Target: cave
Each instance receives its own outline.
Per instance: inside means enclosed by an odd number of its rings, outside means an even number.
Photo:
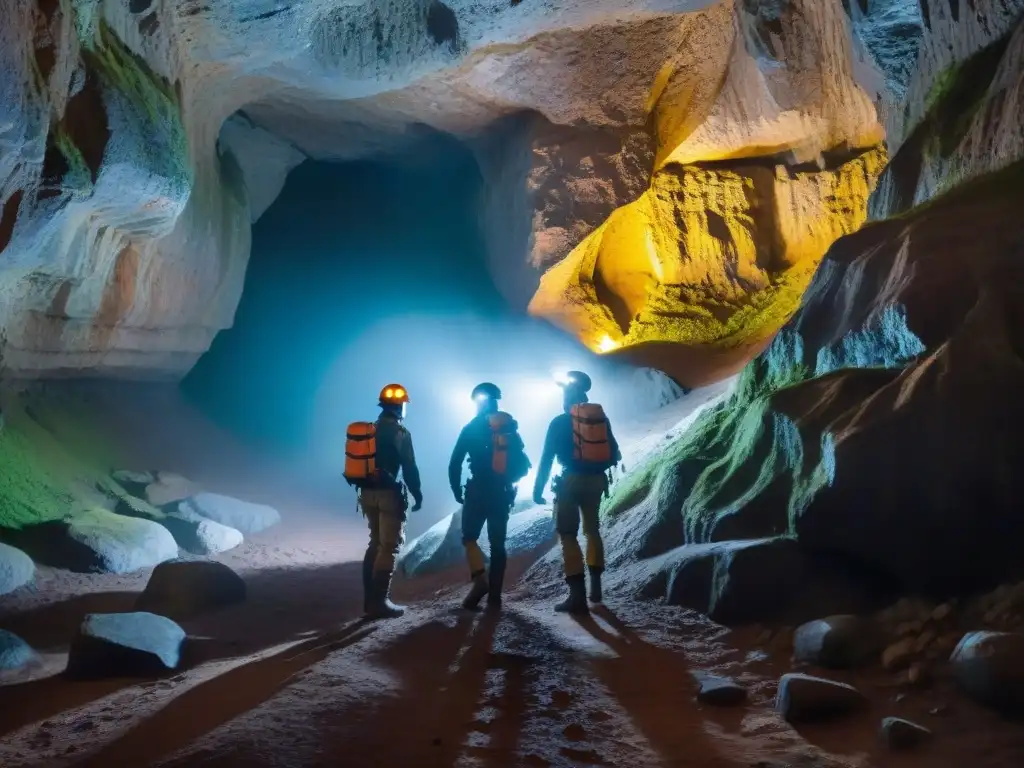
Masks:
[[[333,0],[232,4],[185,1],[64,4],[49,0],[0,6],[0,765],[403,766],[888,765],[899,758],[943,768],[1021,765],[1024,650],[1024,474],[1024,292],[1024,0],[794,0],[667,3],[662,0]],[[389,384],[409,392],[402,430],[380,421],[381,444],[422,478],[423,505],[389,488],[345,482],[367,457],[371,421]],[[466,423],[484,453],[449,477],[449,457]],[[475,384],[498,384],[502,414],[476,420]]]

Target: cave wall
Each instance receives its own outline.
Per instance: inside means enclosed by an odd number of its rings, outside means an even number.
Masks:
[[[5,2],[0,43],[5,69],[0,177],[3,318],[9,369],[21,375],[83,374],[179,378],[234,319],[249,255],[249,225],[264,211],[300,158],[348,159],[401,150],[417,140],[420,125],[451,133],[473,145],[491,190],[483,204],[492,273],[509,302],[525,307],[543,270],[552,266],[533,309],[594,345],[617,326],[608,313],[623,300],[613,292],[587,296],[594,311],[568,317],[551,309],[552,298],[564,294],[562,261],[576,249],[589,250],[612,212],[656,194],[658,173],[679,177],[677,167],[768,158],[787,174],[834,153],[876,152],[884,134],[877,112],[886,84],[840,0],[789,0],[769,6],[738,0],[667,3],[657,0],[526,3],[419,0],[368,0],[341,5],[305,2],[270,11],[243,5]],[[806,251],[857,220],[857,194],[820,214],[843,219],[806,236]],[[659,340],[686,340],[670,312],[648,328]],[[764,279],[718,286],[716,300],[743,290],[758,296]],[[497,134],[525,113],[511,147],[498,147]],[[800,194],[801,205],[815,207],[814,194]],[[680,318],[692,314],[686,305],[674,307]]]

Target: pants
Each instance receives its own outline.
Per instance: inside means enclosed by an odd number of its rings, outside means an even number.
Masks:
[[[514,499],[513,490],[509,488],[482,486],[471,482],[466,486],[462,517],[462,536],[471,577],[475,577],[485,570],[484,554],[477,543],[485,523],[487,524],[492,574],[503,574],[507,560],[506,541],[508,522]]]
[[[392,572],[395,567],[395,562],[403,540],[407,501],[400,489],[363,489],[360,493],[360,505],[369,527],[370,539],[364,560],[367,564],[372,563],[373,572]]]
[[[599,529],[599,510],[602,496],[607,487],[607,478],[603,475],[584,475],[564,474],[555,483],[554,510],[556,529],[562,545],[565,577],[570,577],[584,574],[584,557],[578,541],[578,536],[581,520],[586,543],[586,565],[598,571],[604,568],[604,548]]]

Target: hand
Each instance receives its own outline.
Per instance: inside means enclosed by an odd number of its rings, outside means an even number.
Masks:
[[[414,504],[411,510],[413,512],[417,512],[421,510],[423,501],[422,496],[418,497],[414,497]]]
[[[464,500],[463,493],[461,488],[454,488],[452,489],[455,500],[460,505],[464,504]]]
[[[541,492],[535,492],[533,495],[533,500],[535,504],[542,506],[546,505],[547,501]]]

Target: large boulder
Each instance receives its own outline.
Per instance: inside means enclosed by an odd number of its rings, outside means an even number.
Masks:
[[[173,561],[164,563],[155,568],[143,592],[136,602],[135,609],[180,620],[205,611],[212,610],[246,600],[247,589],[244,580],[226,565],[210,561]]]
[[[867,698],[854,687],[847,684],[822,678],[796,673],[788,673],[780,679],[775,704],[776,711],[787,721],[794,724],[812,722],[830,719],[850,714],[866,706]]]
[[[10,546],[0,543],[0,595],[7,594],[30,582],[34,578],[35,566],[31,558],[23,552]]]
[[[178,547],[171,533],[160,523],[151,520],[117,514],[103,509],[93,508],[74,514],[64,520],[32,526],[11,534],[18,544],[33,556],[37,562],[78,572],[98,572],[129,573],[178,557]]]
[[[465,562],[461,528],[461,509],[436,524],[407,545],[399,557],[399,567],[405,576],[415,576],[436,572]],[[517,505],[509,519],[506,541],[507,555],[512,556],[533,550],[551,540],[554,534],[554,521],[550,508],[536,506],[532,503]],[[488,561],[490,550],[485,529],[479,543]]]
[[[965,635],[951,656],[954,677],[962,688],[978,702],[998,709],[1013,710],[1024,709],[1024,634],[980,631]]]
[[[198,515],[239,531],[246,535],[257,533],[279,523],[281,519],[279,512],[270,506],[243,501],[232,497],[213,493],[202,492],[180,502],[178,512],[183,516]]]
[[[160,471],[155,474],[155,479],[146,485],[143,491],[143,498],[150,504],[156,507],[164,507],[170,504],[184,500],[201,492],[199,485],[178,474]]]
[[[202,556],[214,555],[234,548],[242,544],[244,537],[240,531],[210,519],[206,518],[183,505],[178,505],[176,510],[165,515],[161,522],[173,536],[179,547],[189,553]]]
[[[880,640],[877,630],[871,621],[855,615],[838,615],[805,623],[796,629],[793,640],[794,648],[794,658],[798,661],[813,663],[826,668],[841,669],[856,667],[878,652],[880,647]]]
[[[28,666],[39,662],[39,658],[35,651],[26,642],[16,635],[0,628],[0,679],[11,673],[17,672]]]
[[[186,636],[184,630],[168,618],[144,612],[113,614],[91,614],[86,616],[71,642],[66,672],[70,677],[83,678],[142,676],[158,675],[177,668],[181,660],[181,650]]]

